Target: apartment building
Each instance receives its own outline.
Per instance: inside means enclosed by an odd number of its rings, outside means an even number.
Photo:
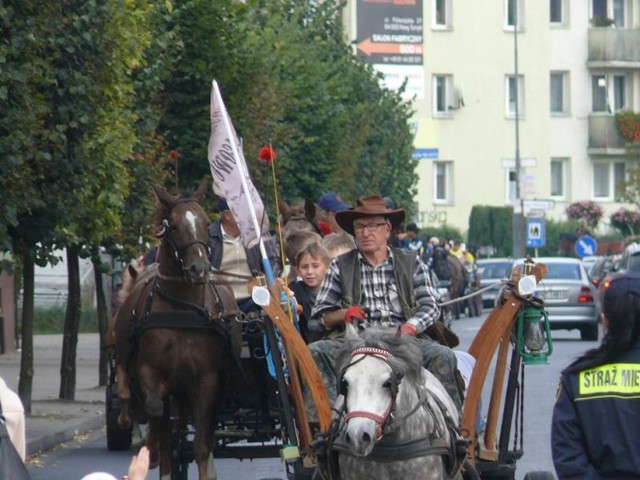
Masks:
[[[349,2],[344,17],[349,37],[376,68],[388,75],[388,87],[395,88],[407,77],[407,93],[414,99],[415,159],[419,176],[417,202],[421,227],[446,223],[466,230],[473,205],[516,206],[518,176],[520,199],[541,201],[536,209],[543,208],[546,218],[565,219],[564,208],[575,200],[592,199],[598,201],[609,215],[618,208],[619,183],[633,159],[627,157],[624,145],[615,128],[614,113],[621,110],[640,111],[640,0],[387,0],[358,0]],[[400,43],[395,50],[389,44]]]

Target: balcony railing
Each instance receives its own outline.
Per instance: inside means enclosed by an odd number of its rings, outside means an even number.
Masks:
[[[623,139],[619,134],[616,128],[615,121],[615,116],[611,115],[589,115],[589,140],[588,147],[591,149],[625,149],[625,143]]]
[[[589,46],[588,58],[588,62],[640,62],[640,29],[595,28],[591,28],[588,32],[588,48]]]

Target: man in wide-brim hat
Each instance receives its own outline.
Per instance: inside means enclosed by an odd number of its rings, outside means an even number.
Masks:
[[[325,334],[325,338],[308,345],[324,379],[331,401],[337,398],[337,379],[335,371],[335,357],[342,343],[341,337],[345,323],[361,324],[366,328],[373,325],[381,327],[400,328],[402,334],[416,336],[423,353],[423,365],[439,379],[460,411],[462,402],[456,379],[456,357],[451,349],[436,342],[426,334],[432,332],[438,321],[440,310],[435,298],[436,294],[425,266],[414,251],[397,249],[387,246],[391,233],[406,217],[403,209],[388,208],[381,196],[367,196],[359,199],[355,208],[338,212],[335,217],[338,225],[355,238],[357,249],[339,256],[332,262],[318,294],[309,325],[309,330]]]

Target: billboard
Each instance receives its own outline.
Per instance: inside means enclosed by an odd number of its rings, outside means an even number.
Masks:
[[[383,74],[388,88],[396,89],[407,79],[407,96],[422,98],[424,94],[423,43],[423,0],[357,0],[357,34],[356,41],[358,54]]]

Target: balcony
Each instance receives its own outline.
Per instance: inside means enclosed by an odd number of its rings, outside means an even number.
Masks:
[[[640,68],[640,29],[595,28],[591,28],[588,32],[588,57],[587,66],[592,68],[611,67],[615,66],[619,67]]]
[[[625,143],[623,139],[619,134],[616,128],[615,121],[615,116],[603,114],[593,114],[589,116],[588,131],[589,135],[588,148],[588,154],[616,154],[618,155],[625,154]]]

